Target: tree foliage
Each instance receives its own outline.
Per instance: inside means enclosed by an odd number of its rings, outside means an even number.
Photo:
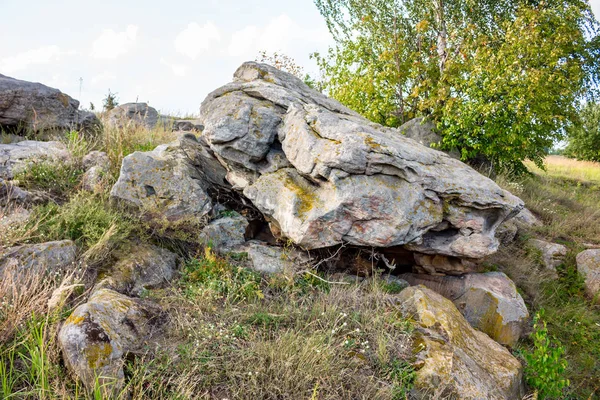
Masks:
[[[594,87],[600,68],[596,61],[600,55],[597,24],[587,1],[574,0],[560,1],[485,0],[481,1],[433,0],[314,0],[336,41],[336,46],[324,55],[314,55],[322,71],[324,88],[332,96],[376,122],[390,126],[397,126],[414,116],[426,116],[435,122],[443,136],[442,145],[444,149],[458,149],[466,160],[482,155],[502,169],[523,171],[522,161],[528,158],[541,165],[545,153],[576,121],[578,101]]]
[[[103,100],[103,105],[104,111],[109,111],[113,109],[117,106],[119,105],[117,94],[118,93],[114,93],[109,89],[107,94],[105,98]]]
[[[580,116],[581,123],[568,130],[568,145],[565,151],[565,155],[582,160],[600,162],[600,104],[589,102],[582,110]]]

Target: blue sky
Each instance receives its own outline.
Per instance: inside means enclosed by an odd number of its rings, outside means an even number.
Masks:
[[[86,2],[79,0],[0,0],[0,73],[20,79],[42,82],[81,100],[82,106],[88,107],[90,100],[98,106],[109,88],[118,94],[120,102],[146,101],[163,112],[179,114],[197,113],[200,103],[210,91],[231,80],[232,73],[243,61],[255,59],[259,50],[280,51],[292,57],[310,73],[317,69],[308,56],[313,51],[325,51],[333,42],[312,0],[182,0],[160,1],[104,0],[100,2]],[[600,17],[600,0],[591,0],[595,15]],[[83,81],[80,97],[80,77]]]

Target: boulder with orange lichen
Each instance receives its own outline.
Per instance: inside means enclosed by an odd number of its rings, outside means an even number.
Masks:
[[[146,341],[161,331],[164,318],[159,308],[154,304],[126,296],[109,289],[99,289],[93,293],[88,302],[76,308],[60,329],[58,339],[65,363],[71,372],[81,380],[87,389],[99,388],[106,397],[116,394],[124,383],[124,373],[123,369],[124,357],[129,353],[135,353],[141,350]]]
[[[523,394],[521,363],[509,351],[485,334],[472,328],[451,301],[423,286],[413,286],[402,291],[396,299],[403,317],[412,319],[416,327],[413,343],[415,356],[413,365],[416,370],[416,379],[412,394],[417,399],[445,398],[479,400],[508,400],[521,399]]]

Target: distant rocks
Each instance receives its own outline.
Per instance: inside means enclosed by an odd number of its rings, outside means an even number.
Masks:
[[[79,110],[79,102],[57,89],[52,88],[39,83],[29,82],[0,75],[0,125],[18,131],[24,129],[37,132],[48,130],[93,129],[100,127],[99,119],[92,113]]]
[[[152,129],[158,124],[159,116],[157,110],[145,103],[127,103],[118,106],[109,111],[107,116],[108,118],[108,123],[113,126],[122,127],[129,125],[138,125],[146,127],[148,129]]]
[[[201,121],[196,119],[186,120],[179,119],[159,114],[157,110],[146,103],[128,103],[117,106],[107,113],[108,121],[109,125],[122,128],[128,126],[141,126],[151,130],[159,127],[168,130],[177,131],[200,132],[204,129]]]
[[[397,297],[397,302],[402,315],[413,320],[417,328],[414,334],[414,352],[416,360],[413,364],[416,370],[416,378],[412,394],[417,399],[443,398],[500,400],[521,399],[523,394],[522,380],[522,365],[509,351],[485,334],[472,328],[451,301],[423,286],[413,286],[402,291]]]
[[[577,270],[583,276],[587,293],[597,300],[600,293],[600,249],[589,249],[580,253],[576,256]]]

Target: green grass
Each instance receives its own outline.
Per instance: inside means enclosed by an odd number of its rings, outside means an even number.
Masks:
[[[547,159],[545,172],[534,168],[534,174],[517,182],[508,182],[501,180],[501,184],[521,197],[528,208],[543,220],[543,226],[533,228],[512,245],[501,250],[489,260],[489,264],[505,272],[515,281],[526,301],[531,315],[543,309],[549,336],[557,339],[557,344],[565,348],[564,358],[569,363],[564,375],[571,383],[559,398],[564,399],[592,399],[600,395],[600,307],[584,294],[583,279],[577,272],[575,257],[588,244],[600,244],[600,192],[597,187],[600,182],[600,164],[570,160],[563,157],[552,156]],[[564,262],[558,269],[559,279],[555,279],[542,272],[540,255],[529,247],[526,240],[531,237],[537,237],[565,245],[569,251]],[[524,339],[519,351],[533,351],[533,340]]]

